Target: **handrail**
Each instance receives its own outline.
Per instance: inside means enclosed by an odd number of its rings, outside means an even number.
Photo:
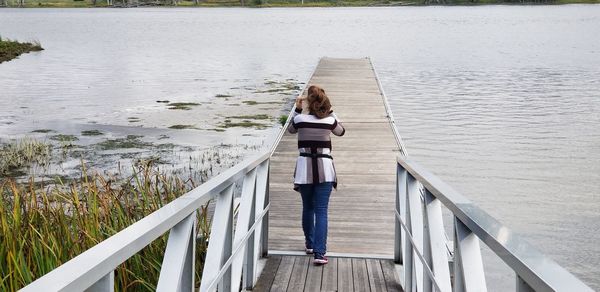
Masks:
[[[394,117],[386,95],[374,65],[371,58],[368,58],[369,61],[373,70],[378,87],[381,93],[385,108],[388,120],[392,129],[393,133],[401,154],[404,156],[409,156],[401,136],[400,135],[396,126]]]
[[[113,271],[119,265],[166,232],[182,224],[187,223],[185,219],[196,212],[201,206],[227,189],[231,189],[232,185],[270,159],[270,152],[266,151],[256,156],[249,158],[234,166],[178,198],[126,228],[84,252],[48,273],[25,287],[20,291],[82,291],[96,285],[106,279],[114,279]],[[171,235],[167,246],[171,245]],[[104,281],[108,287],[110,281]],[[254,197],[258,192],[252,191]],[[255,223],[255,217],[250,222]]]
[[[283,136],[287,130],[288,127],[290,122],[290,118],[295,110],[296,109],[295,104],[294,104],[288,113],[287,119],[279,133],[277,134],[276,138],[271,146],[271,152],[270,150],[271,155],[273,155],[279,143],[283,137]],[[316,70],[317,69],[313,70],[303,88],[297,97],[302,96],[307,89],[309,85],[310,79],[311,81],[316,71]],[[317,64],[315,68],[319,66]]]
[[[436,271],[435,260],[431,253],[435,250],[433,237],[444,231],[441,216],[440,202],[452,213],[455,219],[454,286],[463,286],[456,291],[475,287],[477,291],[485,291],[485,281],[478,241],[483,242],[517,274],[517,291],[594,291],[558,264],[543,254],[524,239],[471,202],[440,179],[415,162],[405,157],[397,156],[398,170],[396,216],[398,221],[412,230],[405,230],[402,254],[407,278],[413,279],[414,274],[422,271],[412,269],[416,263],[412,257],[412,253],[421,253],[418,258],[426,257],[427,265],[434,264],[433,271],[436,275],[435,286],[438,286],[437,280],[450,282],[448,277],[437,279],[439,271],[447,269],[448,265]],[[428,224],[415,224],[415,216],[428,220],[439,217],[437,221],[428,221]],[[424,193],[417,191],[417,184],[424,186]],[[415,236],[422,242],[416,243],[412,241]],[[436,202],[438,210],[429,207]],[[432,251],[427,256],[426,250]],[[409,242],[405,237],[411,237]]]

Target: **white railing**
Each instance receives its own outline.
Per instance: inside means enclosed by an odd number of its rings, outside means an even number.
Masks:
[[[196,211],[212,199],[216,200],[207,255],[204,266],[200,291],[239,291],[243,270],[243,287],[251,289],[258,278],[256,272],[258,259],[268,252],[267,237],[269,201],[268,190],[270,150],[256,157],[243,161],[107,239],[74,258],[23,288],[21,291],[114,291],[114,270],[121,264],[168,231],[169,235],[156,291],[194,291],[196,224]],[[242,190],[236,224],[234,225],[233,191],[236,183],[243,179]]]
[[[404,265],[404,290],[408,292],[415,291],[438,291],[442,292],[459,291],[487,291],[486,283],[480,248],[480,241],[485,244],[516,273],[516,291],[591,291],[593,290],[527,242],[520,236],[503,225],[449,186],[420,166],[404,157],[397,157],[396,223],[395,240],[395,261]],[[448,253],[442,215],[442,205],[452,213],[453,221],[453,249],[451,254]]]

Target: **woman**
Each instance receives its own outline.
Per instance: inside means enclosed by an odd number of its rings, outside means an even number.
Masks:
[[[314,264],[327,264],[326,250],[327,230],[328,221],[327,217],[329,197],[332,189],[337,186],[337,182],[333,159],[330,155],[331,147],[330,133],[342,137],[346,131],[331,109],[331,104],[324,90],[314,85],[308,88],[306,101],[309,114],[301,114],[303,99],[299,97],[296,101],[296,107],[287,130],[291,133],[298,133],[298,148],[300,153],[297,160],[294,178],[295,189],[301,193],[303,205],[302,220],[302,225],[305,237],[305,250],[307,254],[314,253]]]

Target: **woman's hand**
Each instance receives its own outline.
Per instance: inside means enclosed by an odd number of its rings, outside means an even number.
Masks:
[[[303,99],[302,97],[297,97],[295,104],[295,107],[298,109],[302,109],[302,105]]]

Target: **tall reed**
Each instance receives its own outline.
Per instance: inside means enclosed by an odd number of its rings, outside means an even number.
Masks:
[[[178,177],[162,173],[151,165],[145,164],[134,168],[133,176],[125,179],[113,177],[107,177],[97,174],[88,175],[84,168],[81,178],[71,183],[60,182],[49,185],[42,185],[35,183],[32,177],[27,184],[19,184],[9,178],[0,182],[0,276],[0,291],[15,291],[154,211],[194,187],[193,181],[184,181]],[[115,272],[115,286],[118,291],[155,291],[168,235],[165,234],[118,267]],[[201,240],[197,242],[196,269],[196,276],[199,280],[207,246],[207,240]],[[206,238],[210,228],[207,216],[207,205],[198,212],[198,233]]]

